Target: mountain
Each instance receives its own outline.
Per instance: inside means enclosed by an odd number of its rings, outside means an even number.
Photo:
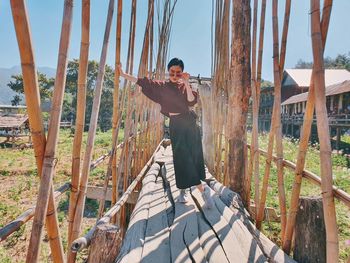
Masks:
[[[10,81],[12,75],[22,74],[21,67],[17,65],[10,68],[0,68],[0,105],[10,105],[13,98],[16,93],[10,89],[7,85]],[[54,68],[46,67],[38,67],[38,71],[42,73],[47,75],[49,77],[55,77],[56,71]],[[21,104],[24,104],[24,96],[22,95],[21,94],[22,98]]]

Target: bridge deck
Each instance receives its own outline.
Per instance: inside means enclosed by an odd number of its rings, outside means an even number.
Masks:
[[[155,161],[143,180],[143,186],[139,196],[138,201],[131,216],[129,226],[116,262],[221,262],[294,262],[287,255],[255,228],[248,218],[248,214],[240,204],[238,196],[233,192],[219,183],[207,172],[207,178],[212,189],[211,193],[216,205],[214,209],[208,209],[203,206],[204,202],[198,190],[194,186],[189,195],[189,202],[185,204],[176,202],[179,192],[175,184],[171,145],[160,150],[155,157]]]

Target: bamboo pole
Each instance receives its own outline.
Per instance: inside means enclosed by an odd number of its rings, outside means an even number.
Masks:
[[[96,132],[99,109],[103,84],[103,80],[105,72],[106,59],[107,55],[109,38],[110,34],[112,19],[114,11],[114,0],[110,0],[109,3],[106,24],[103,43],[100,59],[98,75],[97,76],[95,92],[93,102],[88,135],[86,148],[84,156],[81,179],[79,187],[79,191],[77,200],[76,209],[74,217],[74,221],[72,231],[71,240],[75,240],[79,236],[85,204],[86,191],[88,179],[90,172],[90,167],[94,144]],[[69,253],[68,262],[74,262],[76,254]]]
[[[272,156],[273,152],[274,138],[276,136],[276,132],[274,128],[276,124],[277,119],[276,112],[278,109],[280,113],[280,105],[276,104],[276,100],[275,99],[271,119],[271,129],[269,134],[268,151],[267,149],[268,155],[266,161],[264,174],[261,193],[260,202],[256,223],[257,228],[261,230],[261,226],[264,215],[264,211],[266,199],[268,182],[270,173]],[[284,18],[284,23],[282,35],[281,48],[281,54],[279,54],[279,77],[280,81],[282,80],[286,50],[290,9],[290,0],[287,0],[286,5]],[[283,188],[283,183],[282,179],[283,173],[282,167],[280,161],[277,165],[279,180],[279,189]],[[277,142],[277,151],[279,155],[279,158],[283,158],[282,140],[280,139]],[[280,207],[281,211],[284,215],[282,229],[284,232],[285,226],[286,212],[285,204],[284,207]],[[285,199],[283,192],[279,199],[282,201]],[[281,130],[277,136],[277,137],[282,138]],[[276,48],[278,55],[278,45]],[[277,9],[275,12],[277,13]]]
[[[252,103],[253,117],[252,138],[250,156],[248,166],[248,171],[246,188],[247,194],[247,203],[250,204],[251,183],[254,166],[257,166],[259,162],[258,158],[258,153],[257,149],[259,148],[258,143],[257,125],[258,115],[259,110],[257,106],[258,102],[256,85],[257,87],[256,70],[256,55],[257,33],[257,17],[258,1],[254,0],[253,17],[252,52],[252,72],[251,76],[252,90]],[[255,210],[255,215],[257,215],[259,199],[259,174],[254,172],[254,178],[255,192],[254,196]]]
[[[308,95],[304,117],[300,141],[296,165],[295,174],[291,197],[291,201],[283,244],[283,249],[288,255],[291,249],[292,239],[293,234],[295,225],[296,215],[298,208],[299,198],[301,189],[302,175],[305,164],[305,159],[307,151],[311,130],[315,105],[315,92],[314,73],[313,69]],[[322,26],[321,31],[323,48],[325,47],[328,30],[329,23],[332,4],[333,0],[325,0],[323,5],[324,7],[322,15]]]
[[[26,6],[24,1],[11,1],[11,6],[19,49],[23,74],[24,89],[31,132],[38,170],[39,178],[42,174],[43,163],[46,141],[42,117],[40,106],[40,97],[35,63],[32,44],[31,35],[27,12]],[[54,262],[59,262],[63,257],[63,250],[59,234],[57,217],[54,202],[54,197],[53,190],[51,187],[50,192],[48,210],[46,217],[47,231],[50,238],[50,246]],[[34,210],[33,208],[29,215],[28,220],[34,216]]]
[[[119,71],[115,71],[114,94],[114,99],[113,106],[114,104],[113,113],[113,119],[112,124],[113,122],[112,132],[116,133],[116,137],[114,139],[117,143],[118,139],[119,129],[119,125],[121,117],[122,107],[119,107],[118,101],[119,99],[119,82],[120,80]],[[123,2],[122,0],[118,0],[117,19],[117,25],[116,48],[116,55],[115,64],[120,63],[121,43],[121,39],[122,17],[122,12]],[[112,205],[114,205],[117,201],[118,190],[117,181],[117,153],[113,154],[112,167]],[[116,223],[116,217],[112,217],[112,223]],[[123,105],[123,101],[121,101],[121,106]],[[113,143],[113,137],[112,139],[112,145]],[[118,128],[118,132],[116,131]],[[117,67],[117,65],[114,66]]]
[[[53,196],[52,180],[56,162],[56,151],[59,132],[59,126],[61,115],[66,76],[67,60],[67,56],[70,38],[72,19],[73,0],[66,0],[64,4],[64,10],[61,35],[58,61],[55,82],[49,128],[47,142],[45,150],[42,173],[38,195],[36,208],[27,255],[26,262],[38,262],[40,244],[45,216],[48,209],[49,196],[53,197],[49,198],[52,200],[53,210],[55,210],[55,206]],[[62,245],[59,239],[59,234],[58,229],[55,229],[57,238],[60,244],[53,249],[52,253],[57,256],[56,260],[60,260],[64,261],[63,256],[63,250]],[[57,215],[54,220],[57,222]]]
[[[78,194],[79,183],[80,179],[80,172],[81,150],[84,129],[85,119],[86,97],[86,86],[88,66],[89,47],[90,35],[90,0],[82,0],[82,13],[81,36],[80,56],[79,63],[78,81],[77,100],[77,113],[75,127],[75,132],[73,144],[72,168],[71,191],[69,203],[68,220],[68,238],[67,247],[69,248],[72,241],[71,236],[74,216]]]
[[[116,203],[118,196],[117,175],[116,171],[117,165],[117,154],[116,147],[118,140],[119,129],[121,120],[121,113],[122,109],[119,104],[119,82],[120,76],[117,67],[120,63],[121,37],[122,13],[122,0],[118,0],[117,21],[116,49],[115,68],[114,94],[113,95],[113,105],[112,128],[112,154],[111,154],[104,182],[104,197],[100,200],[99,204],[98,219],[102,216],[104,209],[105,199],[105,195],[107,190],[109,179],[112,175],[112,205]],[[113,223],[116,223],[116,216],[112,220]],[[121,101],[121,105],[123,105],[123,101]]]
[[[283,240],[286,222],[286,201],[284,185],[283,172],[283,167],[282,163],[283,155],[282,134],[281,119],[281,73],[279,54],[278,26],[278,0],[273,0],[273,9],[272,7],[273,15],[273,57],[274,79],[274,102],[276,106],[275,120],[275,127],[274,127],[276,139],[276,150],[278,159],[277,164],[278,193],[280,209],[281,217],[281,236]]]
[[[327,243],[327,262],[338,262],[339,255],[338,232],[336,219],[336,215],[334,199],[332,188],[332,169],[331,150],[329,130],[329,125],[327,115],[325,88],[324,63],[323,56],[324,49],[323,49],[321,29],[320,14],[320,5],[319,0],[310,0],[311,8],[311,21],[312,43],[314,63],[314,70],[315,74],[314,81],[319,91],[315,95],[315,104],[318,134],[320,142],[320,153],[321,175],[322,180],[321,182],[322,196],[326,229]]]

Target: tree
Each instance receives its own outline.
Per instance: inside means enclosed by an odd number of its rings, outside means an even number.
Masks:
[[[11,105],[14,106],[20,105],[19,104],[21,101],[22,100],[20,96],[16,94],[17,95],[14,95],[13,99],[11,101]]]
[[[77,95],[77,83],[78,79],[79,63],[77,59],[68,62],[67,70],[66,85],[61,119],[63,120],[74,121],[76,117]],[[114,70],[106,64],[104,82],[104,86],[101,98],[101,103],[98,122],[99,123],[99,127],[102,131],[106,131],[112,127],[113,98],[114,80]],[[91,114],[94,91],[99,65],[97,61],[89,61],[87,77],[87,93],[86,104],[85,125],[85,129],[87,131]],[[55,78],[49,78],[44,74],[38,72],[38,79],[40,95],[42,101],[49,100],[51,99]],[[17,75],[14,75],[8,86],[17,93],[24,94],[23,83],[23,79],[21,74]],[[16,94],[11,102],[14,105],[18,105],[21,100],[20,96]]]
[[[106,131],[112,127],[111,118],[112,120],[113,104],[114,74],[113,70],[110,66],[106,65],[105,71],[104,82],[104,86],[101,97],[101,102],[98,121],[99,127],[102,131]],[[66,88],[66,93],[71,94],[72,99],[70,103],[65,103],[64,106],[67,110],[67,113],[71,114],[74,121],[76,116],[77,94],[77,85],[79,65],[79,61],[75,59],[68,63],[67,71]],[[88,67],[87,80],[87,89],[85,123],[85,130],[87,130],[90,120],[95,86],[99,67],[99,63],[95,61],[89,61]]]
[[[346,69],[350,71],[350,52],[347,54],[338,54],[336,58],[326,57],[324,60],[324,67],[327,69]],[[306,62],[301,59],[300,58],[295,66],[296,69],[312,69],[313,64],[311,63],[313,62]]]
[[[38,72],[38,79],[39,89],[41,100],[51,99],[52,95],[52,88],[54,85],[54,78],[48,78],[45,74]],[[23,79],[22,74],[17,74],[19,75],[12,75],[11,78],[15,80],[11,81],[6,85],[9,87],[14,91],[21,94],[24,94]],[[15,97],[14,100],[16,100]],[[17,96],[19,95],[14,95]]]

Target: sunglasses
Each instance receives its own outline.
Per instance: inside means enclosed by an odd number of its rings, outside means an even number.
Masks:
[[[183,76],[182,75],[182,72],[169,72],[169,76],[174,77],[174,76],[179,77]]]

